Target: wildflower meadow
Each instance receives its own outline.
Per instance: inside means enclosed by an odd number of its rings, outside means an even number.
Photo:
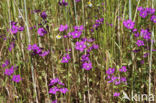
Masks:
[[[156,0],[0,0],[0,103],[156,103]]]

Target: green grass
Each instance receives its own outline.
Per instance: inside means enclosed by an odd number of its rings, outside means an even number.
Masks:
[[[138,54],[130,52],[135,49],[136,38],[134,38],[132,33],[123,26],[124,19],[132,18],[136,23],[135,27],[140,30],[142,28],[149,28],[153,36],[153,40],[156,40],[155,31],[156,24],[149,24],[148,20],[141,19],[136,9],[137,6],[150,7],[156,8],[156,2],[151,0],[142,1],[140,0],[131,0],[131,7],[129,7],[130,3],[128,0],[92,0],[93,7],[88,7],[88,0],[83,0],[77,3],[72,0],[68,0],[68,7],[63,7],[58,5],[58,0],[0,0],[0,35],[4,34],[9,39],[5,40],[0,37],[0,65],[6,60],[10,60],[11,64],[9,65],[18,65],[19,67],[14,74],[20,74],[23,80],[19,83],[12,82],[11,77],[4,75],[5,68],[0,67],[0,103],[48,103],[52,100],[58,99],[63,103],[129,103],[128,101],[120,99],[122,98],[122,91],[124,91],[131,96],[131,92],[143,94],[147,94],[150,92],[155,95],[156,79],[155,71],[156,63],[156,53],[149,50],[150,55],[146,58],[141,57],[147,50],[143,49]],[[73,45],[75,41],[68,39],[56,39],[56,35],[59,34],[59,26],[62,24],[68,24],[69,26],[68,32],[73,31],[73,26],[78,25],[84,25],[85,29],[83,32],[82,37],[95,38],[95,43],[99,45],[99,49],[90,53],[91,60],[93,64],[93,69],[89,71],[82,70],[80,59],[81,53],[75,50]],[[122,65],[126,65],[128,70],[127,72],[122,74],[118,72],[115,73],[116,76],[126,76],[128,85],[123,85],[117,86],[107,83],[105,71],[110,67],[119,69]],[[59,94],[59,93],[55,96],[48,93],[49,89],[48,85],[51,79],[56,77],[60,78],[69,90],[65,95]],[[39,37],[36,29],[30,30],[29,28],[35,26],[39,28],[38,24],[45,22],[40,18],[40,14],[33,14],[32,11],[37,10],[46,11],[47,15],[47,23],[43,25],[43,27],[50,26],[46,30],[49,32],[43,37]],[[49,55],[43,58],[38,56],[34,57],[27,51],[28,44],[33,44],[35,43],[51,52]],[[20,25],[24,26],[25,30],[14,35],[10,35],[7,29],[11,28],[10,21],[16,21]],[[61,59],[67,48],[72,48],[72,59],[70,63],[66,64],[61,64]],[[89,32],[95,21],[100,18],[104,18],[104,22],[99,29],[93,32]],[[10,53],[8,50],[9,44],[13,41],[11,40],[16,38],[15,42],[16,46]],[[121,95],[119,98],[112,97],[115,91],[119,91]],[[147,45],[151,48],[156,49],[155,43],[148,43]],[[145,64],[140,64],[140,60],[144,60]],[[107,25],[109,24],[113,24],[113,26]]]

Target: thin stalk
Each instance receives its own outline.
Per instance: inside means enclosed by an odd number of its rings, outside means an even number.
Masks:
[[[77,16],[76,3],[76,1],[74,0],[74,7],[75,17],[76,25],[78,25]]]
[[[152,63],[152,53],[153,45],[154,31],[154,26],[153,28],[152,35],[151,36],[151,40],[150,51],[149,64],[149,96],[151,93],[151,77]],[[153,3],[154,5],[154,0],[152,0],[152,9],[154,6]],[[150,103],[150,101],[148,102]]]
[[[31,41],[31,36],[30,35],[28,23],[27,10],[26,0],[24,0],[24,4],[25,14],[26,23],[25,21],[26,24],[28,37],[28,42],[30,45]],[[31,60],[31,64],[30,62],[31,66],[31,72],[33,84],[34,92],[34,94],[37,94],[36,85],[34,74],[34,68],[32,63],[32,59],[30,56],[29,60]],[[36,95],[36,103],[40,103],[38,101],[38,97]]]

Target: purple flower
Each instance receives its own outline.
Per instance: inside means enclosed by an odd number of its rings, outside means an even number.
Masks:
[[[59,82],[60,81],[59,78],[54,78],[56,79],[52,79],[50,82],[49,86],[54,85],[54,84]]]
[[[20,75],[13,75],[13,76],[12,80],[17,83],[21,81],[21,79]]]
[[[112,82],[116,80],[117,78],[118,80],[118,77],[112,76],[111,78]]]
[[[60,88],[59,91],[64,94],[69,91],[68,90],[67,88],[66,88]]]
[[[137,31],[136,27],[134,30],[133,28],[133,32],[137,32]]]
[[[86,40],[88,41],[86,42],[92,42],[96,40],[94,38],[90,38]]]
[[[82,32],[80,31],[76,31],[72,32],[72,37],[73,39],[78,38],[81,36]]]
[[[89,56],[89,54],[85,54],[81,56],[81,60],[82,62],[89,61],[90,61]]]
[[[155,13],[155,9],[153,8],[154,9],[150,8],[146,8],[147,13],[150,14],[154,14]]]
[[[57,87],[52,87],[54,88],[50,88],[49,93],[56,94],[57,91],[59,91],[59,88]]]
[[[121,77],[120,79],[122,82],[126,82],[127,81],[126,77]]]
[[[13,66],[9,69],[5,69],[5,73],[4,74],[9,76],[13,74],[14,72]]]
[[[140,15],[142,18],[146,18],[147,15],[147,11],[146,10],[142,10],[141,12],[140,10]]]
[[[145,29],[147,30],[141,29],[140,33],[141,37],[142,37],[146,40],[149,40],[151,37],[151,33],[147,31],[149,30]]]
[[[145,58],[150,54],[148,53],[146,53],[142,56]]]
[[[61,1],[63,2],[59,1],[59,5],[62,6],[67,6],[68,4],[69,3],[65,2],[65,0],[63,0]]]
[[[144,46],[144,41],[140,40],[137,40],[136,45],[137,43],[137,46],[141,47],[139,46]]]
[[[68,25],[67,24],[65,25],[60,25],[59,30],[61,32],[62,32],[68,29]]]
[[[125,20],[123,23],[124,26],[128,29],[133,29],[135,24],[136,23],[131,20]]]
[[[52,101],[52,103],[57,103],[57,100],[53,100],[55,101]]]
[[[18,27],[14,25],[12,25],[10,32],[11,30],[11,34],[16,34],[18,31]]]
[[[45,51],[41,54],[38,55],[44,57],[49,54],[49,49],[48,51]]]
[[[24,31],[24,27],[22,26],[20,27],[18,27],[19,32],[20,31]]]
[[[43,35],[47,34],[47,31],[43,28],[39,28],[38,31],[37,31],[40,36],[45,36]]]
[[[96,44],[93,44],[92,47],[94,49],[98,49],[100,47]]]
[[[135,33],[134,35],[136,38],[140,36],[139,32]]]
[[[92,63],[90,62],[88,63],[86,62],[82,64],[82,68],[86,70],[88,70],[92,69]]]
[[[47,15],[45,11],[43,11],[40,16],[44,19],[48,18],[47,17]]]
[[[11,26],[18,24],[16,23],[18,22],[11,21],[10,24],[11,22]]]
[[[2,68],[4,68],[10,64],[11,63],[7,60],[6,59],[5,63],[2,64]]]
[[[84,29],[83,25],[79,26],[74,26],[75,31],[83,31]]]
[[[156,16],[154,15],[152,16],[151,17],[151,22],[152,20],[155,24],[156,22]]]
[[[137,10],[139,11],[143,11],[145,9],[142,7],[138,7]]]
[[[121,72],[126,72],[127,71],[126,66],[122,66],[122,68],[118,70]]]
[[[106,72],[108,75],[113,74],[115,72],[115,68],[109,68]]]
[[[115,97],[121,96],[120,95],[120,93],[116,92],[112,95]]]
[[[75,46],[76,50],[78,50],[82,52],[83,52],[86,47],[85,42],[81,41],[79,42],[77,41],[75,45],[76,47]]]
[[[68,63],[71,58],[69,55],[70,54],[66,54],[62,59],[61,63]]]
[[[122,82],[119,80],[117,81],[115,81],[115,85],[118,85]]]

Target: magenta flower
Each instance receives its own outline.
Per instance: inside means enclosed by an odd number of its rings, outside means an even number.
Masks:
[[[13,74],[14,72],[13,66],[9,69],[5,69],[5,73],[4,74],[9,76]]]
[[[95,44],[93,44],[92,47],[94,49],[98,49],[99,47],[99,45]]]
[[[115,81],[115,85],[118,85],[122,82],[119,80],[117,81]]]
[[[18,82],[17,83],[21,81],[21,79],[20,75],[13,75],[12,81],[13,80],[14,82]]]
[[[12,21],[10,22],[11,26],[18,24],[17,23],[17,22]]]
[[[151,20],[152,22],[156,23],[156,16],[154,14],[152,17],[151,15]]]
[[[60,91],[59,90],[59,88],[57,87],[52,87],[54,88],[50,88],[49,93],[56,94],[56,92]]]
[[[123,23],[124,26],[128,29],[133,29],[135,25],[135,24],[136,23],[131,20],[125,20]]]
[[[122,82],[126,82],[127,81],[126,77],[121,77],[120,79]]]
[[[92,63],[90,62],[88,63],[86,62],[82,64],[82,68],[86,70],[88,70],[92,69]]]
[[[151,33],[147,31],[149,30],[145,29],[147,30],[141,29],[140,33],[141,37],[142,37],[146,40],[149,40],[151,37]]]
[[[84,29],[83,25],[79,26],[74,26],[75,31],[83,31]]]
[[[140,40],[137,40],[136,45],[137,43],[137,46],[141,47],[139,46],[144,46],[144,41]]]
[[[66,54],[62,59],[61,63],[68,63],[71,58],[69,54]]]
[[[115,72],[115,68],[110,68],[106,71],[106,75],[107,73],[109,75],[114,73]]]
[[[44,19],[48,18],[47,17],[47,15],[45,11],[43,11],[40,16]]]
[[[140,15],[142,18],[146,18],[147,14],[148,15],[146,10],[142,10],[141,12],[140,10]]]
[[[60,25],[59,30],[61,32],[62,32],[68,29],[68,25],[67,24],[65,25]]]
[[[57,103],[57,100],[53,100],[55,101],[52,101],[52,103]]]
[[[112,95],[115,97],[121,96],[120,95],[120,93],[116,92]]]
[[[49,50],[47,51],[42,52],[44,53],[42,53],[38,55],[44,57],[47,56],[49,54]]]
[[[135,33],[134,35],[136,38],[140,36],[139,32]]]
[[[4,68],[10,64],[11,63],[7,60],[6,59],[5,63],[2,64],[2,68]]]
[[[64,0],[61,1],[63,2],[59,1],[59,5],[62,6],[67,6],[69,4]]]
[[[45,36],[43,35],[47,34],[47,31],[43,28],[39,28],[38,31],[37,31],[40,36]]]
[[[81,60],[82,62],[89,61],[90,61],[89,56],[89,54],[85,54],[81,56]]]
[[[64,94],[69,91],[68,90],[67,88],[66,88],[60,88],[59,91]]]
[[[154,14],[155,13],[155,9],[153,8],[146,8],[147,13],[150,14]]]
[[[82,32],[80,31],[76,31],[72,32],[72,37],[73,39],[78,38],[81,36]]]
[[[24,31],[24,27],[22,26],[20,27],[18,27],[19,32],[20,31]]]
[[[14,25],[12,25],[10,32],[11,30],[11,34],[16,34],[18,31],[18,27]]]
[[[76,50],[78,50],[82,52],[84,51],[84,50],[87,46],[86,47],[85,42],[81,41],[79,42],[77,41],[75,45]]]
[[[127,71],[126,66],[122,66],[121,69],[118,70],[121,72],[126,72]]]

